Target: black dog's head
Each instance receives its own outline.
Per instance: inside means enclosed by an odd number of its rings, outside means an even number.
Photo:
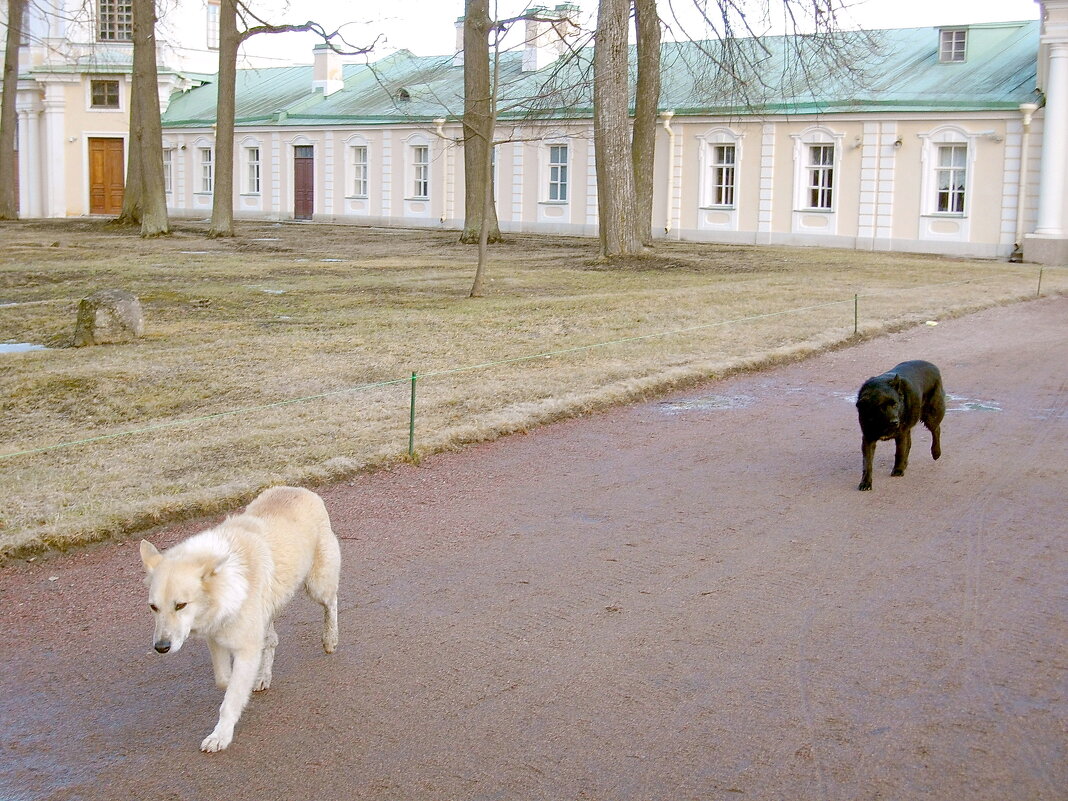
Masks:
[[[870,439],[891,437],[899,431],[905,411],[905,389],[902,379],[896,375],[885,375],[868,379],[860,389],[856,403],[861,428],[866,437]]]

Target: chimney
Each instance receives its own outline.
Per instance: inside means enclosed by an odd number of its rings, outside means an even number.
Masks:
[[[453,60],[453,66],[462,66],[464,63],[464,31],[465,17],[462,16],[456,19],[455,26],[456,35],[455,40],[455,52]]]
[[[340,55],[324,42],[313,46],[313,90],[322,90],[324,96],[328,96],[343,88],[343,73]]]
[[[541,19],[525,19],[525,39],[522,63],[522,72],[538,71],[551,63],[556,57],[555,49],[550,46],[554,37],[550,23],[544,20],[551,14],[547,8],[540,6],[532,6],[527,11],[525,15],[529,17],[537,17]]]
[[[559,55],[563,55],[569,51],[569,40],[576,39],[580,29],[576,21],[580,10],[577,4],[568,2],[559,4],[554,8],[553,15],[558,20],[552,23],[554,31],[552,46]]]

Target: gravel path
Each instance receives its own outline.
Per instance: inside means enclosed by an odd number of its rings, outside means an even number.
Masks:
[[[252,698],[229,751],[203,756],[196,747],[215,722],[218,702],[206,647],[196,642],[171,658],[155,655],[136,542],[107,545],[0,567],[0,799],[397,799],[401,801],[623,799],[923,799],[1013,801],[1068,798],[1068,297],[1004,307],[879,339],[784,367],[714,382],[674,396],[560,424],[322,490],[343,545],[341,648],[329,657],[318,647],[318,608],[301,598],[283,615],[273,689]],[[851,397],[864,379],[910,357],[939,364],[950,398],[940,462],[929,459],[929,434],[918,430],[907,475],[891,479],[892,442],[878,446],[874,492],[860,493],[860,434]],[[203,520],[152,536],[164,546],[202,526]]]

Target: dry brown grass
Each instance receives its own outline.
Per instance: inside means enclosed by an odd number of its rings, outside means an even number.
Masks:
[[[454,234],[318,225],[244,223],[234,240],[206,240],[204,226],[186,224],[170,239],[147,241],[99,222],[0,224],[0,305],[0,337],[0,341],[43,343],[49,350],[0,355],[3,428],[0,439],[0,552],[123,535],[183,516],[236,506],[273,482],[317,484],[403,458],[407,451],[409,383],[366,386],[419,374],[416,449],[424,455],[739,369],[800,356],[849,341],[853,336],[853,294],[860,293],[861,336],[1035,295],[1038,269],[1027,265],[831,250],[663,244],[653,258],[610,269],[594,262],[595,244],[583,239],[518,236],[491,251],[490,296],[474,301],[466,297],[473,274],[473,249],[456,244]],[[69,349],[78,299],[108,286],[138,294],[146,311],[148,334],[134,345]],[[1064,270],[1045,270],[1043,294],[1068,291]],[[442,371],[544,353],[553,354],[474,370]],[[722,323],[810,306],[808,311]],[[619,344],[554,353],[623,339]]]

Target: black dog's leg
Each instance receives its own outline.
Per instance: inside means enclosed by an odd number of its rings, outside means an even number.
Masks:
[[[864,439],[862,442],[863,470],[862,479],[858,487],[860,491],[868,491],[872,489],[872,479],[873,459],[876,447],[877,440],[870,440]]]
[[[933,437],[931,451],[932,458],[936,460],[941,456],[940,433],[940,425],[945,413],[945,407],[944,392],[939,384],[926,407],[923,421],[925,425],[932,433]]]
[[[890,476],[903,476],[908,463],[908,459],[911,446],[911,430],[907,429],[895,438],[896,443],[895,464]]]

